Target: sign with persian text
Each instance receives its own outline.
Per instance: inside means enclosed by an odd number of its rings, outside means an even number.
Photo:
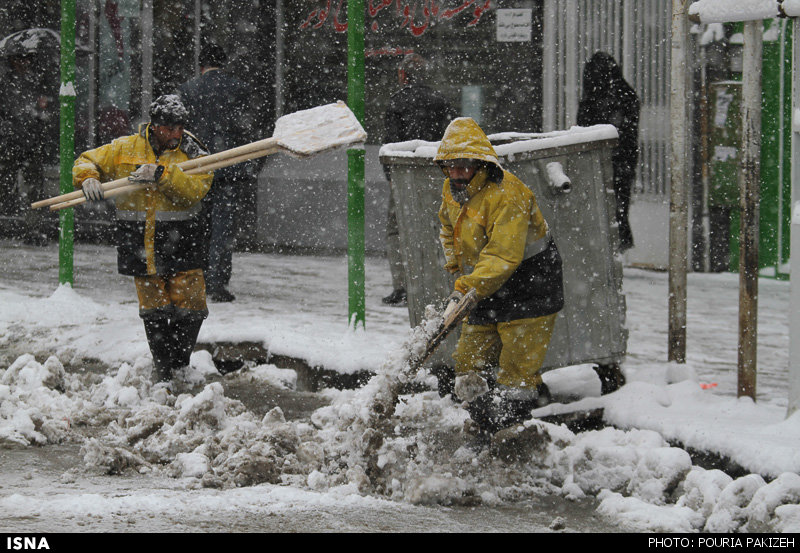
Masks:
[[[496,12],[497,16],[496,25],[496,40],[499,42],[530,42],[532,38],[532,9],[498,9]]]
[[[381,25],[405,29],[412,35],[416,37],[423,35],[431,26],[440,21],[450,20],[463,13],[469,16],[466,26],[475,26],[486,12],[490,10],[491,0],[367,0],[367,28],[374,32],[381,32]],[[326,0],[322,7],[318,7],[309,12],[300,26],[300,29],[318,29],[326,25],[330,26],[337,32],[347,32],[346,7],[343,0]],[[379,23],[378,16],[382,12],[390,16],[391,24]],[[530,9],[528,19],[530,27]]]

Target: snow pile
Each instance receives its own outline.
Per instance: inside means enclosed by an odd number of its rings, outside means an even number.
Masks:
[[[341,497],[355,494],[382,497],[415,504],[497,505],[543,494],[559,494],[569,498],[597,497],[598,512],[621,522],[627,529],[643,531],[729,532],[746,531],[796,531],[800,526],[800,476],[787,472],[768,482],[754,474],[735,479],[722,472],[694,466],[687,451],[669,445],[657,431],[606,429],[575,434],[566,428],[533,419],[524,425],[525,444],[497,440],[487,447],[477,447],[468,413],[451,396],[439,397],[433,378],[425,373],[412,378],[408,362],[418,355],[439,321],[433,315],[422,325],[410,331],[405,345],[389,355],[376,376],[360,389],[323,391],[330,404],[314,411],[309,420],[287,420],[278,407],[259,418],[239,401],[225,396],[223,384],[213,381],[196,394],[171,394],[161,385],[151,385],[152,362],[145,357],[105,375],[69,375],[55,356],[40,364],[30,355],[23,355],[0,374],[0,447],[38,445],[68,440],[81,441],[85,470],[100,470],[108,474],[150,473],[178,478],[189,488],[232,488],[248,486],[290,486]],[[246,375],[291,390],[297,382],[292,372],[267,365],[251,369]],[[208,352],[197,352],[184,379],[202,383],[212,365]],[[244,378],[234,372],[224,378]]]
[[[58,443],[66,439],[70,432],[70,422],[78,407],[76,402],[63,393],[66,389],[68,380],[63,366],[56,357],[49,357],[42,366],[32,355],[27,354],[20,357],[5,370],[0,370],[0,447],[38,445],[49,443]]]

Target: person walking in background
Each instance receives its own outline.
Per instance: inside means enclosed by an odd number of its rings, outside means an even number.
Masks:
[[[39,211],[28,213],[28,204],[47,198],[44,167],[58,164],[59,128],[58,75],[57,66],[50,63],[48,58],[32,53],[23,53],[6,57],[0,75],[0,150],[4,153],[0,162],[0,193],[4,197],[0,204],[0,214],[19,218],[24,242],[35,245],[44,245],[53,237],[48,235],[46,214]]]
[[[177,92],[187,107],[193,131],[213,154],[251,142],[250,131],[252,127],[249,90],[244,83],[223,69],[227,59],[225,51],[215,43],[207,42],[202,46],[199,58],[201,74],[180,86]],[[206,282],[209,300],[216,302],[229,302],[236,298],[228,289],[232,271],[232,257],[238,225],[244,188],[254,185],[253,167],[248,163],[241,163],[215,171],[212,188],[203,201],[207,228],[207,257]]]
[[[105,197],[101,182],[125,178],[142,184],[142,188],[125,195],[115,197],[116,217],[114,234],[117,248],[118,273],[133,276],[139,300],[139,311],[153,359],[155,382],[173,386],[178,383],[171,380],[187,367],[201,327],[208,314],[203,271],[201,208],[200,202],[207,193],[213,178],[213,173],[187,175],[176,165],[209,153],[183,128],[189,114],[176,95],[163,95],[150,105],[150,122],[141,125],[137,134],[118,138],[110,143],[82,153],[75,162],[72,170],[73,184],[89,201],[100,201]]]
[[[456,111],[444,97],[426,84],[426,61],[420,55],[412,53],[405,56],[398,68],[398,78],[401,88],[392,95],[385,113],[385,143],[399,142],[416,139],[428,141],[439,141],[448,124],[456,115]],[[399,236],[394,195],[390,187],[386,228],[387,252],[392,280],[393,291],[381,301],[386,304],[404,307],[407,303],[406,276],[400,252]],[[391,182],[390,167],[384,167],[386,177]]]
[[[603,52],[596,52],[584,66],[583,81],[583,94],[579,104],[577,124],[581,126],[589,126],[599,124],[610,124],[616,126],[619,136],[619,142],[613,154],[612,160],[614,177],[614,189],[617,203],[616,218],[619,230],[620,251],[623,252],[635,246],[629,220],[629,210],[633,185],[639,156],[638,135],[640,108],[640,101],[635,91],[625,80],[620,67],[612,56]]]

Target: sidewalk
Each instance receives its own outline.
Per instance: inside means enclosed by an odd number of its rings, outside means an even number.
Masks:
[[[758,402],[735,398],[738,309],[738,276],[731,274],[690,274],[688,281],[688,361],[684,366],[666,362],[667,336],[667,274],[626,268],[623,285],[628,307],[629,355],[623,368],[629,383],[614,394],[600,397],[600,383],[589,366],[570,367],[548,372],[544,376],[557,398],[571,401],[537,410],[537,417],[578,409],[603,409],[604,423],[618,427],[654,430],[671,443],[719,459],[736,469],[772,478],[784,472],[800,472],[800,428],[797,415],[786,421],[788,348],[788,312],[789,283],[762,279],[760,285]],[[390,276],[385,258],[366,259],[366,328],[349,329],[347,318],[347,257],[292,256],[268,254],[236,254],[231,289],[238,299],[230,304],[209,304],[210,315],[200,334],[200,343],[256,342],[273,356],[282,356],[341,373],[373,371],[403,344],[409,333],[407,310],[384,306],[380,300],[389,290]],[[69,370],[84,367],[115,367],[149,355],[130,278],[117,275],[114,248],[80,244],[75,247],[75,290],[57,288],[58,256],[56,244],[40,249],[12,241],[0,241],[4,261],[0,267],[0,367],[5,368],[21,354],[33,353],[40,362],[55,354]]]

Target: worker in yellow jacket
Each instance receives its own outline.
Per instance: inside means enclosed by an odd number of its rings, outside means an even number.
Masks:
[[[561,258],[533,192],[511,173],[503,170],[488,138],[472,118],[462,117],[453,120],[446,130],[434,159],[445,174],[439,217],[441,225],[440,238],[445,254],[447,270],[457,275],[451,300],[460,298],[471,289],[476,289],[479,301],[463,325],[455,354],[456,394],[465,388],[459,384],[478,375],[487,384],[478,398],[468,397],[468,410],[483,432],[492,433],[528,418],[532,409],[549,402],[549,392],[539,373],[551,338],[556,317],[564,302]]]
[[[126,177],[141,184],[141,188],[126,195],[116,197],[116,217],[114,234],[118,253],[118,270],[121,274],[133,276],[138,296],[140,313],[153,359],[156,381],[169,382],[178,370],[187,366],[203,321],[208,315],[203,271],[204,261],[204,243],[200,201],[210,189],[213,173],[187,175],[176,164],[208,154],[203,145],[183,128],[189,113],[176,95],[158,97],[150,106],[150,122],[141,126],[137,134],[123,137],[80,155],[73,165],[73,183],[89,201],[103,200],[104,193],[101,183]]]

